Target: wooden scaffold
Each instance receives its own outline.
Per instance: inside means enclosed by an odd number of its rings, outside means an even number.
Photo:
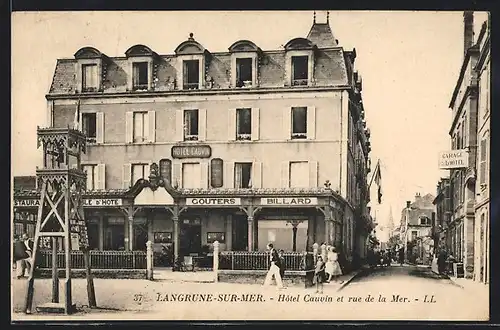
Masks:
[[[80,249],[83,253],[86,272],[88,301],[91,308],[96,308],[96,299],[90,265],[90,260],[86,221],[84,216],[82,200],[82,193],[86,183],[86,173],[81,170],[81,154],[86,152],[86,137],[82,132],[68,128],[37,128],[38,148],[43,147],[43,167],[36,170],[38,185],[41,190],[35,234],[32,261],[28,282],[24,312],[30,315],[33,306],[35,279],[38,275],[37,267],[39,256],[40,243],[52,249],[52,301],[36,306],[38,312],[50,312],[70,314],[77,310],[72,301],[71,266],[71,251]],[[64,285],[64,302],[60,304],[59,289],[58,248],[64,249],[65,280]]]

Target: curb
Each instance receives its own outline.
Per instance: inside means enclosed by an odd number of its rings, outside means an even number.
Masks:
[[[356,272],[356,273],[343,283],[341,285],[336,291],[338,292],[342,290],[346,286],[350,283],[357,277],[358,277],[366,273],[369,269],[368,268],[364,268],[357,271]]]

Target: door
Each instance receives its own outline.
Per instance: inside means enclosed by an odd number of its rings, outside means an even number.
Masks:
[[[232,227],[233,231],[232,236],[232,251],[248,251],[248,226],[247,217],[244,215],[234,215],[232,219]]]
[[[184,256],[192,254],[199,254],[201,251],[201,224],[199,220],[190,220],[186,219],[181,223],[180,228],[180,235],[179,242],[180,240],[179,252],[181,256]]]

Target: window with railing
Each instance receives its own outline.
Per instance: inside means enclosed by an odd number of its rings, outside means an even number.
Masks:
[[[96,143],[97,123],[97,114],[95,113],[82,113],[82,128],[83,132],[86,136],[87,142],[92,143]]]
[[[187,60],[183,62],[183,89],[198,89],[199,87],[200,70],[199,65],[199,60]]]
[[[184,141],[197,141],[199,136],[199,124],[198,126],[199,111],[196,109],[192,110],[185,110],[184,113]]]
[[[98,87],[98,76],[97,65],[95,64],[86,64],[82,65],[82,91],[85,92],[93,92],[97,91]]]
[[[307,85],[308,83],[308,74],[309,76],[308,67],[308,56],[292,56],[292,86],[296,86]]]
[[[236,110],[237,132],[237,137],[236,135],[237,140],[251,140],[251,109],[249,108],[242,108]]]
[[[133,89],[136,90],[147,90],[148,88],[148,63],[146,62],[136,62],[138,63],[133,63]]]
[[[291,139],[307,139],[307,107],[292,107],[292,134]]]

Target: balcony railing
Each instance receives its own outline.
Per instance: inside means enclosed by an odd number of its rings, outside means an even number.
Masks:
[[[194,82],[196,83],[184,83],[183,85],[183,89],[188,90],[192,90],[199,89],[199,82]]]
[[[246,141],[251,140],[251,134],[237,134],[237,140],[242,141]]]
[[[307,139],[307,133],[292,133],[291,136],[292,139]]]
[[[293,79],[292,82],[292,86],[307,86],[308,84],[308,79]]]
[[[146,90],[148,89],[148,85],[146,84],[136,84],[138,85],[134,85],[133,88],[134,91],[141,91]]]
[[[185,135],[184,140],[185,141],[198,141],[198,135]]]

